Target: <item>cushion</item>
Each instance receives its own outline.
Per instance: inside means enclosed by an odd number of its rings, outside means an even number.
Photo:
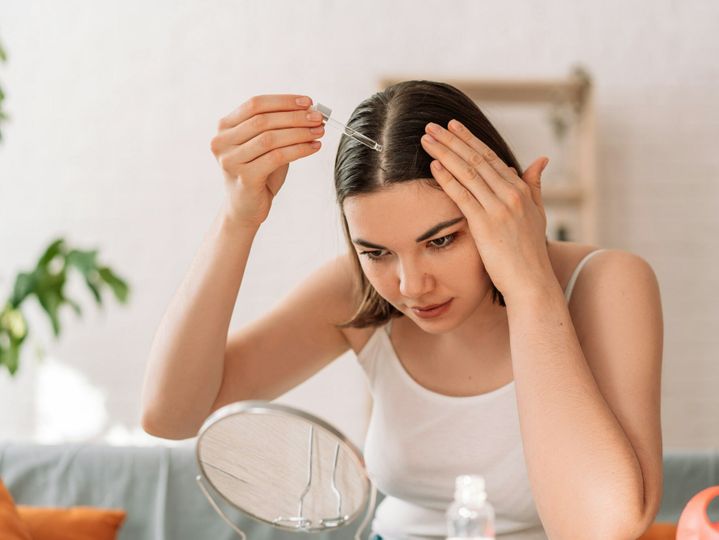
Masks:
[[[7,540],[33,540],[29,529],[19,516],[13,499],[11,495],[4,485],[0,478],[0,538]]]
[[[21,518],[27,525],[30,531],[32,540],[116,540],[118,532],[126,516],[126,511],[119,509],[106,509],[80,506],[65,508],[41,507],[18,505],[17,510]]]
[[[649,528],[638,540],[675,540],[676,536],[677,525],[672,523],[654,523]]]

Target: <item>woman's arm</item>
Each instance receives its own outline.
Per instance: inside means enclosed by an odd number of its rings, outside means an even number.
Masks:
[[[521,430],[530,483],[540,516],[551,539],[636,539],[651,524],[659,506],[662,489],[662,450],[660,416],[660,388],[663,328],[659,288],[651,267],[641,258],[630,253],[613,250],[595,256],[583,269],[572,297],[572,316],[556,277],[550,277],[530,290],[515,291],[512,296],[505,296],[510,332],[510,342]]]
[[[220,212],[215,220],[178,291],[173,298],[157,330],[152,346],[144,382],[142,402],[142,425],[147,432],[167,438],[183,438],[193,436],[208,414],[216,398],[222,381],[227,334],[233,310],[257,228],[235,226]]]
[[[210,146],[222,169],[227,196],[223,207],[159,326],[152,347],[144,384],[142,402],[142,425],[147,432],[164,437],[180,438],[193,436],[215,402],[222,383],[228,327],[254,237],[269,213],[274,197],[283,185],[291,162],[315,153],[321,145],[317,139],[324,133],[321,114],[307,111],[312,102],[309,97],[290,94],[253,96],[219,121],[217,134],[213,137]]]
[[[547,161],[539,158],[520,177],[498,157],[496,153],[458,121],[451,120],[447,129],[429,122],[421,145],[434,160],[431,164],[433,176],[466,217],[489,278],[504,296],[510,328],[510,343],[520,423],[530,482],[542,521],[552,539],[635,539],[652,522],[661,498],[662,457],[659,396],[663,330],[658,284],[650,266],[638,256],[614,251],[597,255],[587,264],[573,299],[575,318],[570,313],[547,253],[545,232],[547,222],[541,194],[541,172]]]

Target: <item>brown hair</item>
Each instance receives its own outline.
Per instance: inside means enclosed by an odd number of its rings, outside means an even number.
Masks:
[[[451,118],[458,120],[493,150],[502,161],[522,174],[520,166],[508,145],[474,102],[458,89],[444,83],[420,80],[403,82],[393,85],[363,101],[353,112],[346,125],[373,139],[383,146],[382,152],[377,152],[348,137],[342,137],[336,155],[334,175],[336,192],[346,239],[350,247],[357,276],[357,308],[351,319],[338,326],[360,328],[380,325],[403,314],[379,295],[366,278],[352,244],[342,202],[349,197],[378,191],[394,183],[422,180],[437,189],[441,189],[434,179],[430,169],[431,157],[423,149],[420,142],[427,123],[433,122],[446,127]],[[506,307],[502,293],[493,285],[492,301]]]

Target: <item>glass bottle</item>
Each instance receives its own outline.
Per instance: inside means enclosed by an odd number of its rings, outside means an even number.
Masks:
[[[486,540],[495,540],[494,522],[495,516],[493,508],[487,499],[484,477],[477,475],[461,475],[456,478],[454,501],[446,511],[447,525],[447,540],[463,539]]]

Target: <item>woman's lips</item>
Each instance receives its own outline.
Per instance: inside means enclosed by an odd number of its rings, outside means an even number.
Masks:
[[[441,304],[436,304],[427,306],[423,308],[417,307],[413,307],[411,308],[414,313],[421,318],[431,318],[436,317],[444,313],[448,310],[453,299],[451,299]]]
[[[428,310],[433,309],[442,305],[447,302],[442,302],[444,303],[439,303],[426,306],[413,306],[412,309],[414,309],[424,311]]]

